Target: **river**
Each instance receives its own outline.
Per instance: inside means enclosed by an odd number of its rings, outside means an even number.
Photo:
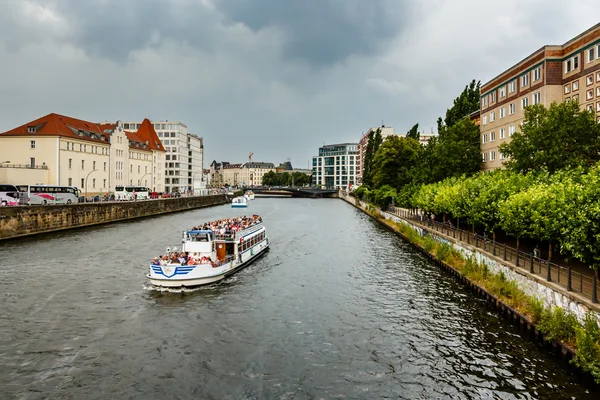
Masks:
[[[258,198],[245,210],[233,210],[227,205],[129,222],[124,222],[0,243],[0,361],[0,398],[5,399],[291,399],[544,398],[596,398],[537,344],[521,338],[516,330],[438,267],[392,233],[346,203],[336,199],[284,199]],[[224,282],[189,293],[177,294],[147,290],[144,274],[149,260],[180,240],[180,230],[205,221],[245,213],[262,215],[272,244],[269,253]]]

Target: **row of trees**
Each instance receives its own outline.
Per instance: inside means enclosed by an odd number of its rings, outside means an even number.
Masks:
[[[277,173],[273,171],[269,171],[268,173],[264,174],[262,180],[262,184],[268,186],[306,186],[311,184],[311,176],[301,172],[294,172],[290,173],[286,172],[281,173]]]
[[[354,195],[365,197],[383,208],[391,201],[405,207],[417,208],[482,227],[493,234],[499,230],[517,238],[528,238],[548,243],[551,252],[553,245],[558,245],[561,251],[582,261],[596,269],[600,264],[600,186],[598,181],[600,177],[600,127],[591,111],[581,110],[577,102],[554,104],[547,108],[542,105],[534,105],[526,108],[524,121],[519,132],[514,133],[510,142],[499,145],[499,151],[508,157],[506,169],[487,173],[479,172],[481,164],[480,135],[479,128],[467,116],[479,108],[479,84],[473,81],[454,102],[444,118],[438,120],[439,135],[422,147],[413,135],[419,125],[414,126],[406,137],[391,136],[382,142],[373,154],[368,178]]]

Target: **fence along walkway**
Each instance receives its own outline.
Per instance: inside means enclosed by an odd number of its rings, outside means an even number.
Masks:
[[[589,299],[594,303],[598,303],[600,292],[594,272],[590,269],[589,274],[575,271],[569,266],[566,267],[537,257],[532,253],[521,251],[502,243],[496,242],[488,237],[457,228],[451,225],[434,221],[423,215],[418,215],[409,210],[390,206],[388,212],[404,219],[413,221],[417,224],[431,229],[481,249],[490,254],[531,273],[563,287],[568,291],[578,293]]]

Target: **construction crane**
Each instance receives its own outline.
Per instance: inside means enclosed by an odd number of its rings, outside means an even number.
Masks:
[[[249,155],[249,162],[251,162],[251,157],[252,157],[254,153],[252,152],[250,152]]]

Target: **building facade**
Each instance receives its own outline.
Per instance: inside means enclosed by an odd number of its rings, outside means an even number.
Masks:
[[[357,159],[359,154],[358,149],[358,143],[344,143],[338,144],[326,145],[319,148],[319,155],[312,158],[312,176],[313,184],[328,188],[345,188],[356,185]]]
[[[543,47],[483,85],[481,89],[480,122],[482,161],[482,170],[491,170],[501,167],[506,158],[498,150],[498,145],[510,141],[513,134],[519,130],[524,118],[525,107],[536,104],[542,104],[547,107],[553,102],[578,101],[582,109],[595,111],[598,119],[600,112],[600,23],[562,45],[548,45]]]
[[[177,192],[182,193],[199,189],[205,187],[206,183],[203,178],[203,139],[195,134],[188,133],[188,127],[184,123],[176,121],[152,121],[153,127],[166,151],[164,186],[164,192]],[[142,122],[133,122],[123,122],[123,129],[135,132],[140,128]]]
[[[361,137],[358,143],[358,151],[356,161],[356,185],[358,186],[362,184],[362,178],[364,171],[364,161],[366,154],[366,150],[369,136],[371,132],[375,133],[379,128],[381,131],[382,140],[389,136],[394,135],[394,131],[393,127],[386,127],[384,124],[380,127],[373,127],[368,129]]]
[[[137,136],[120,128],[116,125],[98,124],[57,114],[50,114],[0,134],[0,158],[3,162],[1,166],[0,177],[4,183],[19,184],[42,184],[78,187],[83,194],[93,195],[113,193],[115,185],[143,182],[152,189],[152,172],[161,173],[160,164],[164,151],[156,134],[147,120],[144,121],[145,126]],[[148,176],[142,175],[149,172]]]

